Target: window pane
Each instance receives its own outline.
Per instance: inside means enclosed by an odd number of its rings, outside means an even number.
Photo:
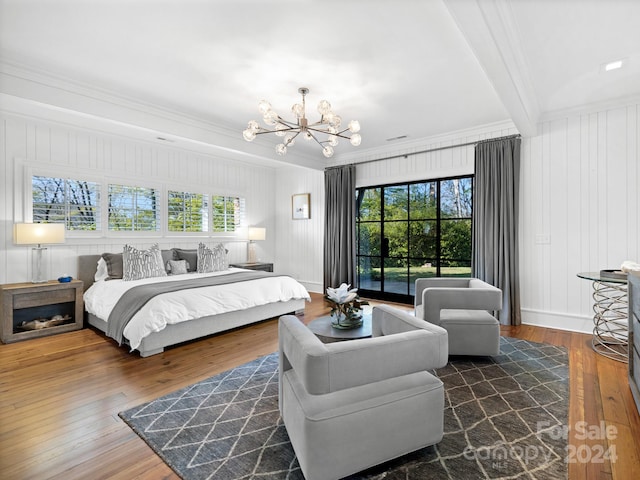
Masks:
[[[410,230],[409,242],[410,248],[409,257],[414,258],[435,258],[437,254],[437,220],[429,220],[427,221],[413,221],[409,223],[409,232]]]
[[[410,219],[433,219],[437,218],[437,182],[427,182],[410,185]]]
[[[358,237],[359,243],[358,248],[358,252],[368,255],[380,255],[381,242],[380,231],[380,223],[359,223],[359,233]]]
[[[415,295],[415,282],[417,278],[429,278],[437,276],[437,263],[435,258],[428,259],[428,258],[421,261],[414,259],[410,260],[409,281],[410,295]]]
[[[212,196],[213,232],[234,232],[242,223],[244,215],[245,203],[243,198],[238,197]]]
[[[455,266],[459,264],[466,265],[470,263],[471,255],[471,219],[465,220],[441,220],[441,258],[451,266]]]
[[[379,257],[360,256],[358,259],[358,278],[359,282],[358,289],[375,290],[379,291],[381,286],[380,265],[380,261]]]
[[[386,258],[384,261],[384,291],[390,293],[394,293],[406,295],[408,294],[408,271],[406,259],[392,258]]]
[[[185,192],[168,191],[168,230],[174,232],[208,232],[208,195]]]
[[[39,176],[32,176],[32,188],[33,222],[38,223],[65,223],[66,229],[71,231],[90,230],[100,230],[100,187],[99,183],[68,179]]]
[[[448,217],[461,218],[470,218],[472,201],[471,197],[472,193],[471,184],[471,178],[463,178],[461,179],[453,179],[441,181],[441,216],[444,218]]]
[[[110,184],[108,188],[109,192],[109,230],[118,231],[159,231],[159,212],[157,208],[157,204],[159,196],[155,189],[140,187],[134,187]]]
[[[381,202],[381,188],[370,188],[368,189],[359,189],[357,192],[357,209],[360,221],[379,221],[381,218],[380,212]]]
[[[403,185],[401,186],[395,186],[385,187],[384,192],[384,214],[385,220],[406,220],[408,217],[408,185]]]
[[[407,257],[408,253],[408,224],[405,220],[404,222],[384,222],[384,236],[388,241],[388,249],[387,256],[392,257]]]

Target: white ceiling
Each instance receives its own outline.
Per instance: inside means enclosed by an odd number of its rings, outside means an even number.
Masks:
[[[299,100],[298,87],[308,86],[308,116],[314,120],[317,101],[327,98],[344,120],[359,119],[363,143],[358,149],[343,141],[336,149],[337,156],[357,159],[358,152],[389,148],[454,131],[511,120],[523,135],[535,135],[538,121],[562,112],[629,100],[640,96],[640,1],[636,0],[287,0],[54,0],[0,0],[0,92],[46,102],[31,89],[15,87],[17,77],[29,78],[32,84],[55,84],[61,92],[76,87],[85,95],[127,99],[197,120],[205,127],[226,130],[229,140],[217,140],[220,147],[275,159],[276,138],[261,138],[255,143],[238,142],[249,119],[259,120],[256,103],[265,97],[283,117],[289,117],[290,106]],[[62,92],[52,103],[87,114],[103,115],[88,103],[65,104]],[[295,154],[325,162],[318,146],[297,144]],[[603,73],[600,65],[616,59],[625,59],[624,69]],[[169,127],[156,130],[159,135],[177,134]],[[132,116],[118,118],[112,120],[135,123]],[[406,135],[406,139],[391,141],[387,139]]]

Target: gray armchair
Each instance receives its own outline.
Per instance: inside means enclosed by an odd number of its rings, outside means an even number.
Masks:
[[[449,355],[466,355],[491,356],[499,354],[500,324],[490,312],[502,309],[502,291],[486,282],[473,278],[441,278],[417,278],[415,285],[415,313],[416,317],[444,328],[449,332]]]
[[[324,344],[295,316],[286,315],[279,318],[280,367],[279,372],[279,409],[306,480],[328,480],[341,478],[416,450],[439,442],[443,435],[444,391],[442,382],[428,371],[445,365],[448,357],[447,331],[422,321],[407,313],[388,307],[373,307],[373,338]]]

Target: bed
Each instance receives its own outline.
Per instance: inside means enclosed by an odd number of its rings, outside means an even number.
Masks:
[[[199,317],[187,320],[153,327],[151,332],[141,338],[137,337],[131,340],[125,336],[123,343],[128,344],[132,351],[137,349],[143,358],[163,352],[165,347],[243,326],[289,313],[301,314],[304,310],[305,301],[311,300],[305,288],[294,280],[286,276],[286,280],[300,286],[304,292],[300,292],[293,295],[288,292],[281,300],[265,302],[265,298],[254,299],[249,297],[246,301],[254,303],[261,302],[261,304],[245,308],[245,301],[237,302],[242,304],[238,309],[209,315],[204,313],[198,302]],[[102,255],[82,255],[78,257],[78,278],[84,282],[85,298],[95,290],[99,287],[106,287],[105,282],[95,282],[96,269]],[[110,328],[104,313],[99,313],[99,308],[86,308],[88,323],[106,334]],[[266,275],[266,282],[274,283],[277,276],[270,276]],[[172,278],[167,278],[166,281],[176,281],[184,275],[177,275]],[[248,287],[243,290],[248,293],[255,291],[254,287]],[[98,290],[98,298],[104,298],[104,291]],[[115,280],[107,283],[116,286],[121,281]],[[229,269],[232,274],[243,269]],[[257,282],[261,279],[252,279],[247,282]],[[91,289],[94,283],[98,284],[95,289]],[[157,297],[163,297],[170,294],[164,294]],[[133,284],[138,282],[123,282]],[[256,274],[265,272],[252,272]],[[296,298],[285,299],[292,296]]]

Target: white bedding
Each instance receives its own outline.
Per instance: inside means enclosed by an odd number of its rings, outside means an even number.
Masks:
[[[274,302],[296,299],[305,299],[310,301],[310,297],[305,287],[291,277],[283,276],[276,276],[265,278],[214,286],[183,290],[159,295],[153,298],[135,314],[124,330],[124,335],[128,340],[132,350],[138,348],[143,338],[154,332],[162,331],[168,324],[174,324],[201,317],[259,306]],[[181,278],[191,278],[223,275],[245,270],[234,268],[225,271],[200,274],[196,273],[159,277],[133,281],[113,280],[95,282],[84,294],[85,307],[88,312],[106,321],[120,297],[129,289],[139,285],[179,280]]]

